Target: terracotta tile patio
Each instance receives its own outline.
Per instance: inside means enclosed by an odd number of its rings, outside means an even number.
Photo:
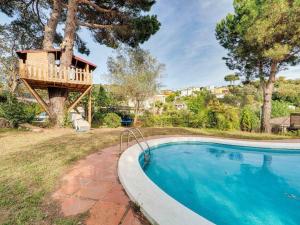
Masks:
[[[61,210],[64,216],[72,216],[89,211],[89,215],[86,221],[86,225],[139,225],[143,224],[130,207],[129,200],[118,180],[117,173],[117,163],[119,155],[119,150],[117,146],[113,147],[107,148],[97,153],[93,154],[82,160],[70,170],[67,174],[63,176],[61,186],[52,196],[60,204]]]

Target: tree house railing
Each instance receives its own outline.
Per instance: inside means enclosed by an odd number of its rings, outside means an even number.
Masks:
[[[33,66],[31,65],[21,64],[19,74],[20,72],[20,78],[37,81],[54,82],[67,83],[74,84],[91,85],[93,80],[92,79],[92,73],[87,71],[83,69],[75,68],[68,68],[49,64],[47,65]]]

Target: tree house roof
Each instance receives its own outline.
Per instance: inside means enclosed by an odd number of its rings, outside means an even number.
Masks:
[[[19,58],[24,59],[26,59],[26,55],[29,53],[38,53],[42,52],[55,53],[58,58],[60,58],[61,54],[61,49],[52,49],[46,50],[38,49],[36,50],[21,50],[16,52]],[[97,67],[98,66],[80,57],[73,55],[73,60],[77,61],[81,63],[89,65],[89,66],[91,70],[95,70]]]

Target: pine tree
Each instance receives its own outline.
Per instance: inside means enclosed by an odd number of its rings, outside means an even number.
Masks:
[[[290,66],[298,64],[300,60],[300,41],[299,37],[300,33],[300,2],[297,0],[268,0],[264,1],[248,0],[234,0],[234,13],[230,14],[217,25],[216,30],[216,36],[222,46],[228,50],[228,54],[225,58],[226,64],[230,69],[238,71],[239,74],[244,76],[248,79],[255,78],[259,78],[264,94],[264,98],[262,114],[262,131],[270,133],[271,129],[270,121],[271,115],[271,103],[275,80],[278,72]]]

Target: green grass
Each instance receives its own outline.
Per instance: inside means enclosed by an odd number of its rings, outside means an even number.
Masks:
[[[88,133],[76,133],[70,129],[59,129],[57,130],[45,130],[44,132],[38,133],[13,130],[0,130],[0,143],[1,147],[0,154],[0,224],[11,225],[43,224],[70,225],[78,224],[86,215],[81,215],[71,218],[63,218],[59,213],[57,206],[51,200],[50,195],[59,183],[59,178],[69,167],[80,159],[94,152],[99,151],[104,148],[118,143],[121,129],[95,129]],[[147,128],[142,130],[145,136],[164,135],[204,135],[231,138],[260,139],[265,139],[272,140],[276,139],[293,138],[284,136],[255,134],[231,131],[227,132],[215,130],[179,128]]]

